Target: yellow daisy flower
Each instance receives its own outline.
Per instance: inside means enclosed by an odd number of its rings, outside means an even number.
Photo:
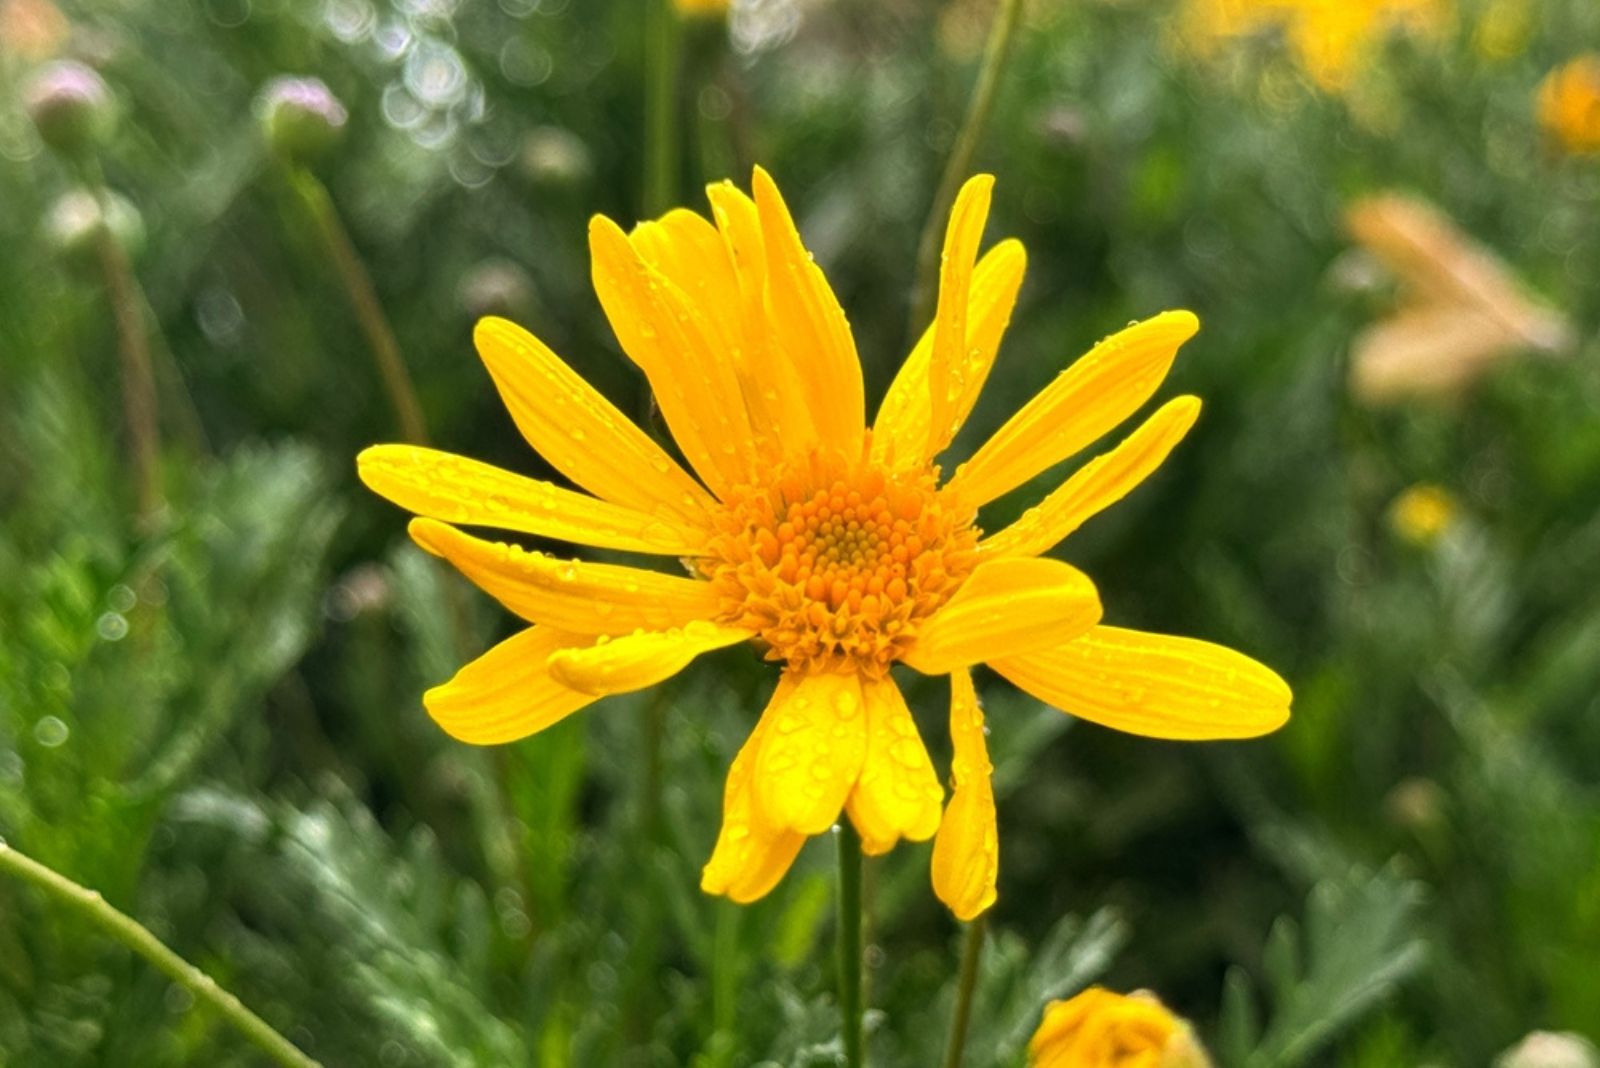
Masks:
[[[1167,312],[1109,337],[1045,388],[944,482],[935,462],[971,410],[992,364],[1021,283],[1026,255],[1017,240],[1003,241],[977,260],[993,179],[979,175],[961,190],[947,233],[936,318],[899,372],[869,429],[865,421],[862,374],[848,322],[770,176],[757,168],[751,197],[726,181],[708,188],[712,219],[681,208],[626,232],[602,216],[590,223],[593,285],[623,349],[645,374],[691,473],[529,333],[503,319],[483,319],[475,343],[520,431],[581,492],[419,446],[385,445],[364,450],[357,465],[368,487],[417,514],[410,534],[531,625],[423,696],[428,712],[454,738],[483,745],[524,738],[604,696],[658,684],[707,651],[749,640],[784,668],[776,691],[729,770],[721,831],[701,886],[744,903],[764,896],[786,872],[802,844],[848,814],[871,855],[936,835],[934,888],[959,917],[973,917],[994,901],[998,847],[983,724],[968,669],[983,662],[1042,700],[1107,726],[1166,739],[1239,738],[1268,732],[1286,721],[1291,693],[1275,673],[1215,644],[1103,626],[1096,588],[1076,567],[1041,555],[1152,472],[1196,419],[1198,399],[1172,399],[1118,446],[1086,464],[1013,525],[986,538],[976,524],[978,509],[1092,444],[1148,401],[1198,322],[1189,312]],[[951,676],[954,796],[946,812],[939,779],[889,667]],[[488,527],[683,561],[688,574],[555,557],[464,533],[457,525]]]
[[[1029,1046],[1029,1068],[1210,1068],[1210,1061],[1185,1022],[1170,1012],[1157,998],[1143,991],[1123,996],[1094,986],[1065,1001],[1051,1002]]]

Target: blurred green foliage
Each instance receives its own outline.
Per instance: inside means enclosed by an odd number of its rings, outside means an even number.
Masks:
[[[637,4],[591,0],[214,0],[180,3],[61,4],[59,31],[0,43],[0,835],[128,910],[329,1066],[834,1064],[828,849],[814,843],[776,894],[747,910],[701,896],[696,883],[719,819],[722,775],[773,681],[748,650],[725,651],[655,693],[613,700],[532,740],[485,752],[448,741],[417,699],[509,624],[462,584],[404,545],[402,517],[356,485],[353,454],[398,432],[340,280],[254,117],[255,93],[281,73],[323,78],[350,112],[341,143],[311,165],[343,215],[412,371],[435,443],[519,470],[548,475],[515,435],[467,341],[473,317],[495,311],[524,321],[628,411],[650,415],[644,383],[620,355],[587,285],[586,217],[600,210],[629,223],[641,202],[643,39]],[[1196,1024],[1226,1066],[1482,1064],[1534,1027],[1595,1031],[1600,1005],[1600,558],[1600,162],[1552,153],[1531,119],[1538,78],[1600,32],[1600,10],[1586,0],[1529,1],[1526,40],[1486,58],[1472,4],[1436,39],[1391,42],[1358,93],[1330,98],[1298,76],[1270,34],[1202,62],[1180,49],[1166,5],[1034,2],[980,158],[999,178],[991,233],[1025,240],[1030,276],[987,396],[951,455],[960,456],[1096,337],[1166,306],[1193,307],[1204,321],[1171,386],[1206,398],[1201,424],[1159,477],[1064,548],[1103,588],[1113,621],[1227,642],[1275,666],[1296,686],[1296,718],[1264,742],[1186,748],[1088,728],[984,678],[1001,798],[1003,873],[967,1064],[1015,1065],[1044,1001],[1092,982],[1153,989]],[[777,174],[853,320],[874,398],[898,365],[915,243],[975,60],[958,29],[986,5],[755,0],[686,34],[681,194],[761,161]],[[1507,360],[1464,395],[1369,410],[1345,386],[1350,339],[1395,300],[1349,250],[1340,217],[1351,197],[1396,186],[1426,194],[1568,316],[1581,343],[1557,360]],[[22,888],[0,882],[0,1064],[254,1065],[254,1055],[178,989]],[[118,119],[99,156],[108,185],[142,220],[132,266],[145,294],[162,420],[164,508],[136,521],[114,334],[95,259],[62,250],[48,219],[85,176],[42,149],[14,92],[46,51],[84,58],[112,87]],[[873,1064],[927,1066],[939,1057],[956,973],[953,926],[927,890],[927,847],[905,847],[869,866]],[[1410,545],[1384,519],[1396,494],[1426,480],[1455,496],[1460,516],[1434,544]],[[906,676],[942,765],[942,687]],[[996,527],[1044,492],[1042,480],[991,508]],[[7,0],[2,10],[51,26],[47,0]]]

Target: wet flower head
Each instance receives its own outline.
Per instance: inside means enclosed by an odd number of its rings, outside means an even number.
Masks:
[[[751,195],[724,181],[708,188],[711,218],[681,208],[626,232],[602,216],[591,221],[592,282],[624,352],[644,371],[687,469],[528,332],[502,319],[483,319],[475,333],[479,350],[521,432],[579,490],[525,477],[446,453],[397,444],[364,450],[357,465],[369,487],[418,513],[410,533],[531,625],[424,695],[429,714],[454,737],[484,745],[528,736],[604,696],[656,685],[708,651],[746,642],[783,667],[779,683],[728,771],[721,832],[702,874],[702,889],[743,902],[764,896],[786,872],[806,840],[848,817],[868,854],[935,837],[932,885],[958,918],[972,919],[996,900],[999,847],[984,718],[969,669],[982,662],[1044,701],[1111,727],[1167,738],[1246,738],[1278,727],[1288,716],[1290,691],[1271,670],[1221,645],[1100,625],[1100,596],[1082,571],[1044,554],[1151,474],[1197,419],[1199,400],[1181,396],[1162,405],[1121,443],[1087,463],[1009,527],[984,536],[978,510],[1091,445],[1149,401],[1199,322],[1189,312],[1164,312],[1103,340],[1020,410],[947,479],[937,462],[977,402],[1017,298],[1027,257],[1018,241],[1002,241],[979,257],[993,180],[979,175],[961,189],[947,230],[936,318],[907,358],[869,428],[860,365],[849,324],[770,176],[757,168]],[[889,667],[950,679],[951,801]],[[682,561],[685,572],[569,560],[470,535],[456,524],[488,527]]]
[[[724,600],[723,622],[749,628],[767,648],[766,657],[817,670],[859,671],[877,679],[910,648],[920,624],[932,617],[976,566],[978,533],[973,510],[938,494],[932,474],[895,472],[873,463],[816,451],[789,465],[770,485],[739,487],[715,518],[718,533],[700,566]]]

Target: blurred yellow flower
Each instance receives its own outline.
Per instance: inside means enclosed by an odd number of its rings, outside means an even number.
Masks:
[[[724,14],[729,11],[732,6],[732,0],[672,0],[674,6],[679,13],[687,16],[716,15]]]
[[[1029,1044],[1029,1068],[1211,1068],[1209,1059],[1186,1023],[1167,1010],[1156,997],[1144,992],[1123,996],[1094,986],[1068,1000],[1054,1002],[1047,1006],[1042,1023]]]
[[[702,653],[748,640],[784,667],[777,689],[728,773],[723,826],[701,886],[744,903],[765,895],[787,871],[803,842],[848,815],[871,855],[936,835],[935,891],[963,919],[994,901],[998,847],[983,724],[968,669],[984,662],[1031,694],[1082,717],[1133,733],[1173,739],[1244,738],[1276,729],[1289,716],[1290,690],[1274,672],[1239,653],[1209,643],[1100,625],[1101,602],[1087,575],[1043,553],[1150,475],[1197,418],[1197,398],[1172,399],[1116,447],[1087,463],[1014,524],[985,538],[976,511],[1092,444],[1148,402],[1198,323],[1189,312],[1165,312],[1104,340],[1021,409],[946,481],[935,463],[971,410],[993,362],[1021,283],[1026,257],[1017,240],[1003,241],[977,259],[994,180],[980,175],[961,189],[947,230],[936,317],[895,378],[871,428],[865,422],[862,372],[849,324],[770,176],[757,167],[751,197],[726,181],[709,187],[712,219],[682,208],[627,232],[602,216],[590,222],[593,285],[624,351],[643,371],[693,475],[533,336],[504,319],[483,319],[474,339],[514,420],[533,448],[587,494],[430,449],[392,444],[364,450],[357,465],[368,487],[417,514],[411,535],[531,624],[425,695],[426,709],[450,735],[479,745],[511,741],[537,732],[601,697],[661,683]],[[940,780],[889,667],[951,676],[955,795],[946,816]],[[684,561],[688,575],[565,559],[471,536],[452,524],[488,527]]]
[[[1299,66],[1321,87],[1332,92],[1344,89],[1388,34],[1398,31],[1429,36],[1442,31],[1453,15],[1453,0],[1188,0],[1181,23],[1183,36],[1204,53],[1229,40],[1268,32],[1282,32]]]
[[[1538,117],[1543,128],[1563,150],[1572,153],[1600,153],[1600,53],[1586,53],[1557,68],[1548,74],[1540,86],[1538,97]]]
[[[1404,194],[1384,193],[1356,200],[1346,211],[1346,225],[1355,241],[1399,278],[1405,294],[1403,307],[1366,329],[1352,342],[1351,389],[1365,402],[1378,404],[1413,396],[1439,396],[1459,393],[1500,361],[1516,352],[1563,353],[1572,343],[1571,329],[1564,316],[1525,295],[1507,265],[1425,200]]]
[[[1456,500],[1448,491],[1434,484],[1421,483],[1410,487],[1397,496],[1390,506],[1389,516],[1391,526],[1402,539],[1422,547],[1432,546],[1454,521],[1459,512]]]

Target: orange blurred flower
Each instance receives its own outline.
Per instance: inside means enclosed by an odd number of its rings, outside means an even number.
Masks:
[[[1395,313],[1365,329],[1352,344],[1351,386],[1359,397],[1374,404],[1412,395],[1435,395],[1459,392],[1503,358],[1518,351],[1560,352],[1570,344],[1570,329],[1562,315],[1526,296],[1503,261],[1473,240],[1428,201],[1392,192],[1361,199],[1347,209],[1346,224],[1354,239],[1400,279],[1405,301]]]
[[[1550,72],[1541,84],[1538,95],[1537,112],[1541,126],[1562,149],[1570,153],[1600,153],[1600,53],[1587,53],[1576,58]]]

